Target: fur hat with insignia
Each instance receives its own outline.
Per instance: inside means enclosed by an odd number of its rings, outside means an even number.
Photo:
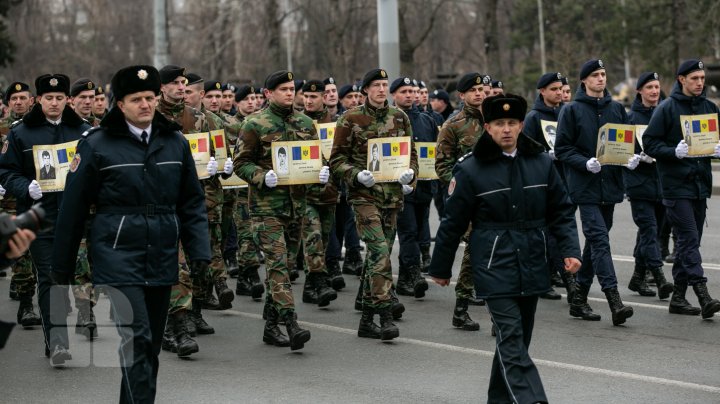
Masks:
[[[222,83],[218,81],[214,80],[208,80],[210,81],[205,81],[204,88],[205,93],[207,93],[211,91],[222,91]]]
[[[481,107],[483,117],[486,123],[499,119],[516,119],[520,121],[524,120],[527,110],[527,103],[523,97],[517,95],[509,94],[501,95],[498,95],[489,97],[484,100]]]
[[[248,95],[256,93],[256,89],[252,86],[248,85],[242,85],[236,89],[235,96],[235,102],[239,102],[245,99]]]
[[[361,85],[361,92],[365,93],[365,89],[374,81],[379,80],[388,80],[388,76],[385,70],[380,68],[376,68],[369,71],[365,74],[362,80]]]
[[[36,93],[37,97],[50,92],[60,92],[69,95],[70,87],[70,81],[69,77],[63,74],[45,74],[40,76],[35,81]]]
[[[84,91],[95,90],[96,86],[94,82],[88,78],[81,78],[72,83],[70,90],[70,97],[74,97]]]
[[[125,96],[136,93],[146,91],[153,91],[157,96],[160,92],[161,82],[160,74],[155,67],[147,65],[137,65],[123,68],[116,72],[111,81],[115,101],[122,101]]]
[[[172,82],[178,77],[182,76],[187,78],[185,68],[174,65],[167,65],[162,67],[159,72],[162,84],[167,84]]]
[[[407,86],[413,87],[415,81],[407,77],[399,77],[392,82],[389,89],[391,94],[396,92],[396,91],[402,87]]]
[[[273,73],[267,76],[265,80],[264,87],[269,90],[275,90],[279,85],[294,81],[295,78],[293,73],[286,70],[281,70]]]
[[[16,93],[23,92],[30,92],[30,88],[28,84],[21,82],[12,82],[7,88],[4,95],[4,102],[7,103],[12,95]]]
[[[695,71],[704,70],[704,65],[702,61],[695,59],[690,59],[692,60],[687,60],[681,63],[677,71],[677,76],[685,76]]]
[[[640,90],[643,86],[649,82],[657,80],[659,80],[659,76],[658,73],[654,72],[643,72],[639,77],[636,84],[636,90]]]
[[[307,80],[303,85],[301,89],[304,92],[321,92],[321,93],[325,91],[325,83],[321,81],[317,80]]]

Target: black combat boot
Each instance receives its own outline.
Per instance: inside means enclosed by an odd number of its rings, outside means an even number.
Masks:
[[[598,314],[595,314],[587,301],[587,297],[589,292],[589,287],[577,284],[577,288],[569,310],[570,316],[581,318],[588,321],[600,321],[602,317]]]
[[[225,266],[229,276],[232,278],[238,278],[240,271],[237,259],[236,253],[234,250],[228,254],[224,261]]]
[[[167,320],[165,328],[161,345],[162,350],[168,351],[173,353],[177,353],[177,346],[175,336],[175,316],[169,313]]]
[[[363,307],[362,314],[357,335],[362,338],[381,339],[381,330],[379,326],[373,322],[373,318],[375,312],[373,308],[369,307]]]
[[[624,306],[621,299],[617,287],[604,290],[605,295],[612,313],[612,319],[613,325],[617,326],[625,323],[627,318],[631,318],[634,312],[632,307]]]
[[[424,273],[428,273],[429,268],[431,261],[430,249],[430,245],[420,245],[421,257],[421,272]]]
[[[414,280],[411,272],[409,267],[405,266],[402,262],[400,262],[397,281],[395,287],[397,295],[410,296],[415,296],[413,285]]]
[[[354,275],[360,276],[363,266],[363,262],[361,254],[359,249],[356,248],[347,250],[343,264],[342,271],[343,274]]]
[[[675,282],[674,285],[673,295],[672,295],[669,306],[669,313],[674,314],[693,315],[697,315],[701,314],[701,308],[692,306],[685,298],[686,291],[688,286],[687,283],[679,283]]]
[[[720,311],[720,303],[717,299],[713,299],[709,294],[706,283],[701,283],[693,285],[693,289],[695,293],[698,298],[701,309],[701,315],[703,319],[707,319],[713,317],[714,313]]]
[[[238,274],[235,294],[239,296],[251,296],[251,285],[244,273],[244,271],[242,271]]]
[[[656,296],[656,292],[648,287],[645,281],[646,273],[646,268],[643,266],[635,263],[634,271],[630,281],[628,285],[628,289],[638,293],[642,296],[651,297]]]
[[[658,290],[658,295],[659,299],[667,299],[672,294],[674,287],[672,283],[668,283],[664,275],[662,267],[652,268],[649,270],[652,272],[654,280]]]
[[[455,308],[453,313],[452,324],[455,328],[460,328],[467,331],[478,331],[480,328],[479,324],[471,319],[468,313],[468,303],[467,299],[457,298]]]
[[[186,329],[189,335],[194,338],[198,335],[197,333],[197,329],[193,320],[191,316],[192,316],[192,310],[188,310],[187,314],[185,317],[185,323]]]
[[[385,308],[383,309],[378,309],[377,311],[380,317],[381,339],[383,341],[387,341],[399,337],[399,330],[397,326],[393,323],[393,315],[390,308]]]
[[[250,284],[251,297],[255,300],[261,299],[263,294],[265,291],[263,284],[260,280],[259,273],[258,274],[259,267],[248,267],[245,271],[245,275],[247,279]]]
[[[337,299],[337,292],[328,285],[330,283],[328,277],[328,273],[310,273],[307,277],[313,276],[315,278],[314,283],[317,300],[318,307],[324,307],[329,306],[330,302]]]
[[[186,320],[187,313],[185,310],[181,310],[171,315],[175,317],[173,324],[174,328],[176,351],[178,357],[186,357],[191,355],[191,354],[199,352],[199,348],[197,342],[193,339],[191,337],[187,329]]]
[[[11,278],[11,280],[9,288],[9,298],[12,300],[18,301],[19,300],[19,296],[17,292],[17,287],[14,279]]]
[[[311,336],[310,330],[302,329],[297,322],[297,314],[293,311],[287,311],[282,317],[285,322],[287,332],[290,342],[290,346],[291,350],[298,350],[303,348],[305,343],[310,340]]]
[[[205,293],[205,298],[201,300],[202,308],[208,310],[221,310],[220,303],[214,294],[213,285],[214,284],[210,283],[204,287]]]
[[[405,310],[405,306],[399,302],[399,298],[395,292],[395,288],[396,287],[392,286],[390,292],[391,302],[390,311],[394,320],[398,320],[402,318],[402,314],[403,314]]]
[[[214,280],[214,284],[215,290],[217,294],[219,302],[219,310],[225,310],[233,307],[231,302],[234,300],[234,293],[227,287],[226,279],[222,278],[218,278]]]
[[[34,312],[34,308],[32,298],[32,294],[28,295],[20,296],[20,303],[17,314],[17,323],[21,325],[25,329],[41,325],[41,318]]]
[[[407,268],[407,270],[410,274],[411,280],[412,278],[413,296],[416,298],[423,298],[429,286],[423,275],[421,274],[420,269],[420,265],[412,265]]]
[[[80,334],[85,336],[88,341],[98,337],[97,326],[94,314],[92,310],[92,304],[90,300],[84,299],[76,299],[76,306],[78,310],[77,320],[75,330],[75,334]]]
[[[561,300],[562,296],[559,294],[551,287],[550,291],[539,296],[540,298],[550,300]]]
[[[559,275],[557,271],[553,270],[551,270],[550,277],[551,285],[555,287],[564,287],[565,285],[563,278]]]
[[[266,322],[263,334],[263,342],[267,344],[279,347],[285,347],[290,346],[290,341],[287,336],[283,333],[278,325],[278,319],[279,315],[277,309],[270,304],[265,304],[264,313],[266,317]]]
[[[318,298],[316,285],[315,285],[317,278],[311,274],[308,274],[305,279],[303,290],[302,299],[303,303],[316,304],[318,303]]]
[[[567,300],[568,304],[571,304],[578,287],[577,283],[576,283],[574,274],[568,271],[563,270],[562,275],[563,280],[567,295]]]
[[[328,276],[330,284],[329,284],[334,290],[339,291],[346,287],[346,284],[341,272],[341,270],[338,261],[333,259],[326,262]]]
[[[204,319],[202,315],[202,310],[200,302],[193,299],[191,311],[188,314],[188,316],[194,326],[197,334],[204,335],[214,334],[215,332],[214,328],[207,323]]]

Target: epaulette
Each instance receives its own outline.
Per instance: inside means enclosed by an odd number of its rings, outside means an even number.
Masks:
[[[22,122],[22,119],[19,119],[15,121],[10,125],[10,129],[11,129],[18,125]]]
[[[469,152],[467,153],[458,159],[457,163],[461,163],[463,160],[467,158],[473,154],[472,152]]]
[[[97,131],[101,129],[101,127],[92,127],[84,132],[81,136],[83,137],[87,137]]]

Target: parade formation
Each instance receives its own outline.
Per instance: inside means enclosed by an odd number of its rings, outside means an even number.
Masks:
[[[255,301],[265,324],[256,342],[295,351],[313,346],[311,331],[299,322],[297,305],[336,306],[351,277],[359,279],[353,309],[361,313],[356,337],[391,342],[404,334],[399,319],[432,288],[448,285],[455,276],[454,306],[447,307],[447,324],[475,336],[482,325],[470,317],[469,306],[486,306],[496,344],[487,394],[489,403],[548,403],[540,376],[528,352],[539,299],[562,300],[555,286],[567,293],[567,316],[619,326],[634,320],[634,310],[621,299],[621,290],[666,300],[669,313],[708,319],[720,310],[720,303],[708,288],[699,250],[712,186],[711,158],[720,158],[717,105],[706,98],[705,67],[697,58],[680,63],[674,78],[662,78],[651,70],[638,76],[636,97],[628,111],[610,96],[603,59],[590,59],[575,72],[550,72],[537,77],[537,97],[529,103],[492,75],[472,71],[457,77],[455,108],[448,90],[430,87],[418,77],[390,77],[383,68],[371,69],[357,82],[341,83],[331,76],[300,79],[291,71],[277,70],[258,82],[238,85],[192,73],[187,66],[130,65],[117,71],[109,84],[53,73],[37,77],[33,85],[12,81],[4,92],[5,114],[1,125],[0,188],[2,210],[19,215],[41,202],[47,221],[26,254],[12,261],[10,297],[19,302],[16,321],[26,330],[43,329],[36,343],[54,367],[63,367],[73,359],[66,318],[77,309],[75,333],[90,341],[109,329],[98,329],[95,309],[99,296],[108,295],[120,340],[121,402],[155,402],[161,349],[186,359],[203,349],[201,335],[222,333],[222,323],[210,324],[202,312],[230,310],[237,298]],[[628,285],[619,284],[609,244],[615,206],[628,198],[637,230],[632,277]],[[587,297],[596,278],[612,314],[608,320],[593,310]],[[441,221],[434,235],[429,224],[433,204]],[[661,80],[674,83],[667,98],[661,91]],[[399,249],[397,265],[390,258],[397,238]],[[671,276],[663,273],[663,262],[672,262]],[[685,299],[694,292],[699,308]],[[463,241],[462,261],[454,260]]]

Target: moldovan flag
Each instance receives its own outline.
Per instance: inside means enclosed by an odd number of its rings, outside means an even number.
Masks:
[[[435,158],[435,147],[430,146],[432,147],[420,147],[420,158]]]
[[[208,148],[207,139],[193,139],[189,141],[191,150],[191,152],[195,153],[200,152],[207,152]]]
[[[383,143],[382,147],[383,151],[383,156],[395,156],[408,155],[408,142],[395,142],[393,143]]]
[[[692,123],[693,133],[700,133],[713,132],[717,130],[717,123],[716,119],[703,119],[701,120],[693,120]]]
[[[73,159],[75,152],[75,147],[67,147],[69,148],[61,149],[57,150],[58,163],[60,164],[67,163]]]
[[[633,138],[633,131],[625,130],[614,129],[610,129],[608,133],[608,141],[618,142],[633,143],[634,139]]]
[[[320,150],[319,146],[296,146],[292,148],[293,160],[314,160],[320,158]]]
[[[334,138],[334,134],[335,128],[329,128],[323,127],[319,129],[319,137],[321,140],[325,140],[329,138],[331,139]]]

